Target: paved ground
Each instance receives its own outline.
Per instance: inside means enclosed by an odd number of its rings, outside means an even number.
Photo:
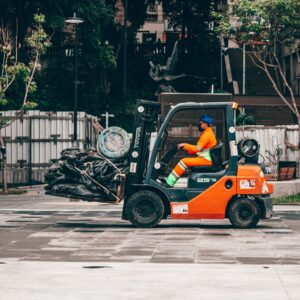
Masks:
[[[249,230],[232,229],[228,221],[224,220],[182,221],[165,220],[155,229],[135,229],[127,222],[121,220],[121,205],[90,203],[45,195],[38,187],[25,195],[0,197],[0,299],[37,299],[43,297],[49,299],[151,299],[161,299],[167,297],[174,299],[220,299],[220,297],[232,299],[300,299],[300,287],[298,283],[300,278],[300,206],[275,206],[276,215],[273,219],[260,222],[257,228]]]

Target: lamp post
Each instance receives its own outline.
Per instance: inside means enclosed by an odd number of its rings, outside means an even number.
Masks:
[[[222,35],[219,36],[220,42],[220,86],[222,93],[224,89],[224,85],[223,74],[224,64],[223,59],[224,61],[224,56],[228,54],[227,51],[228,50],[225,46],[224,39]]]
[[[246,45],[247,44],[243,43],[243,49],[242,47],[243,55],[243,69],[242,84],[243,84],[242,87],[242,94],[245,95],[246,93]]]
[[[123,59],[123,89],[122,109],[123,113],[125,111],[126,103],[127,83],[127,30],[128,12],[128,0],[123,0],[124,10],[124,40]]]
[[[73,24],[75,28],[75,55],[74,76],[74,107],[73,124],[74,128],[73,129],[73,144],[78,146],[77,137],[77,119],[78,99],[78,42],[77,31],[78,25],[84,22],[83,19],[77,17],[75,12],[72,16],[64,21],[68,24]]]
[[[220,48],[220,87],[222,94],[224,89],[223,73],[223,48],[221,43]]]

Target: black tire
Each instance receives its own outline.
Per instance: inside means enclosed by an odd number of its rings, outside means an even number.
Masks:
[[[260,209],[257,203],[253,200],[245,198],[241,198],[236,200],[230,205],[228,215],[230,221],[233,226],[233,227],[240,228],[252,228],[256,226],[260,218]]]
[[[138,191],[131,196],[128,200],[126,204],[126,214],[129,220],[134,227],[143,228],[151,228],[156,226],[161,220],[164,214],[164,206],[162,201],[159,196],[155,193],[150,191]]]

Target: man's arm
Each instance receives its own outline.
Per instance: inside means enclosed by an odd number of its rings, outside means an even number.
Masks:
[[[202,151],[203,150],[199,144],[195,145],[184,143],[180,143],[182,144],[178,144],[178,149],[182,149],[188,152],[188,154],[195,154]]]

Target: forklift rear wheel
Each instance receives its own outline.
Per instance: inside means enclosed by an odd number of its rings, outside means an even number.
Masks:
[[[234,201],[231,205],[229,209],[229,219],[232,225],[237,228],[252,228],[256,226],[259,220],[260,216],[260,209],[257,203],[253,200],[252,200],[245,198],[241,198],[243,199],[238,199]]]
[[[126,207],[126,211],[129,219],[133,226],[141,228],[148,228],[155,227],[161,220],[164,214],[164,206],[161,199],[156,193],[149,191],[138,191],[131,196],[128,200]]]

